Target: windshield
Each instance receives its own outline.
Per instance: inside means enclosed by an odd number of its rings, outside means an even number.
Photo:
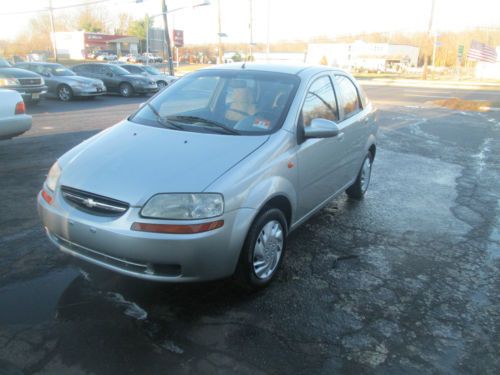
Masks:
[[[2,58],[0,58],[0,67],[11,67],[11,66],[8,62],[8,61]]]
[[[158,75],[162,73],[153,67],[147,66],[145,66],[143,67],[146,72],[153,75]]]
[[[133,115],[129,120],[144,125],[159,126],[171,124],[177,129],[189,131],[217,131],[226,130],[225,133],[255,135],[268,134],[280,128],[288,111],[289,106],[294,96],[300,80],[297,76],[288,74],[278,73],[238,70],[227,71],[223,70],[207,70],[188,75],[166,89]]]
[[[119,75],[127,75],[131,73],[129,72],[123,68],[116,65],[109,65],[110,68],[113,73]]]
[[[76,75],[74,72],[62,66],[58,67],[52,67],[51,69],[51,73],[55,76],[72,76]]]

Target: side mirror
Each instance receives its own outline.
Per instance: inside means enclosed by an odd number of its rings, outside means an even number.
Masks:
[[[337,136],[340,132],[338,126],[335,122],[325,119],[320,118],[316,118],[311,121],[310,125],[304,128],[304,138],[326,138],[333,137]]]

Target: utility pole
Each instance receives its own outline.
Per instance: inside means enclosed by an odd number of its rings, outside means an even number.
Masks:
[[[435,8],[435,1],[437,0],[432,0],[431,11],[429,21],[426,38],[425,37],[426,45],[430,38],[433,25],[434,12]],[[424,45],[424,59],[423,72],[422,79],[425,80],[427,79],[427,72],[428,64],[427,59],[428,61],[428,54],[426,49]]]
[[[218,0],[218,63],[221,64],[223,63],[223,59],[222,42],[221,20],[221,5],[220,0]]]
[[[58,61],[57,45],[56,41],[55,28],[53,13],[52,0],[49,0],[49,10],[50,18],[52,33],[52,44],[55,60],[57,63]]]
[[[267,36],[266,55],[266,61],[269,62],[270,56],[270,0],[267,0]]]
[[[166,0],[161,0],[162,8],[162,12],[164,24],[164,32],[165,42],[164,49],[166,48],[165,54],[167,58],[168,62],[169,74],[173,76],[174,75],[174,71],[172,58],[172,54],[171,45],[168,27],[167,13],[167,9]]]
[[[249,10],[250,14],[249,25],[250,36],[249,51],[249,55],[247,58],[248,61],[251,61],[252,56],[253,36],[253,0],[249,0]]]

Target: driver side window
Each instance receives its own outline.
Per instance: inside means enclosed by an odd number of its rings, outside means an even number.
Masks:
[[[330,120],[335,122],[339,120],[337,102],[332,83],[328,76],[323,76],[314,81],[310,87],[304,102],[301,113],[301,117],[303,126],[310,126],[311,121],[316,118],[320,118]]]

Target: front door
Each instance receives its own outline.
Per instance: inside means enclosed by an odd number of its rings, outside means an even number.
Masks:
[[[314,80],[308,90],[302,108],[297,127],[299,134],[298,138],[300,143],[298,147],[299,201],[298,218],[301,218],[341,189],[346,182],[341,172],[343,160],[338,156],[345,153],[342,133],[335,137],[329,138],[301,139],[300,135],[305,127],[310,126],[311,121],[316,118],[326,119],[338,123],[339,117],[337,102],[331,79],[327,74]]]

